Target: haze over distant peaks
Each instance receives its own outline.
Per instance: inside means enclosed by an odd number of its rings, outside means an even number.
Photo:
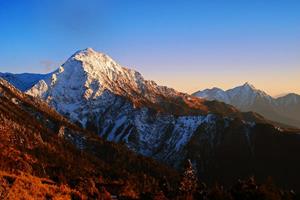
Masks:
[[[19,74],[5,73],[1,73],[0,71],[0,78],[2,78],[14,85],[17,88],[23,92],[29,89],[39,81],[48,77],[51,76],[51,72],[50,74],[41,74],[25,73]]]
[[[257,89],[250,83],[246,82],[245,84],[236,87],[225,91],[219,88],[206,89],[202,91],[196,92],[192,95],[210,100],[214,100],[221,101],[234,106],[243,111],[253,111],[258,113],[271,120],[277,121],[283,123],[293,126],[300,127],[300,96],[297,94],[291,93],[281,97],[275,98],[272,97],[265,92],[261,90]]]

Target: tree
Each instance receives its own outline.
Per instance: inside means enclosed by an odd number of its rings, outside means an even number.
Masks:
[[[163,192],[165,196],[169,196],[171,193],[171,187],[169,183],[169,182],[165,176],[164,176],[162,180],[159,181],[159,186],[160,188]]]
[[[183,195],[185,199],[193,199],[193,195],[197,188],[197,183],[198,181],[194,170],[192,164],[191,160],[188,160],[187,163],[185,170],[182,175],[181,181],[180,183],[179,190],[181,194],[182,195]]]

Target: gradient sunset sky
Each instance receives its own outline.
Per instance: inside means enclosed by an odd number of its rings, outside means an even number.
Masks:
[[[181,91],[191,93],[201,89],[210,88],[215,86],[227,89],[248,82],[274,96],[285,93],[292,92],[300,94],[300,0],[208,0],[189,1],[185,0],[178,1],[156,0],[64,0],[0,0],[0,71],[17,73],[26,72],[45,73],[54,70],[76,51],[84,48],[91,47],[98,51],[106,53],[122,65],[135,69],[143,74],[145,78],[157,81],[160,84],[169,86]]]

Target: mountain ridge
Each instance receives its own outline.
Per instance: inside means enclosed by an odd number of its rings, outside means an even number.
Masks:
[[[83,196],[78,199],[100,199],[103,194],[103,186],[112,184],[120,196],[122,187],[129,187],[125,184],[130,184],[130,189],[123,188],[129,191],[136,195],[143,192],[140,186],[135,185],[150,179],[154,183],[146,190],[155,192],[157,186],[159,181],[166,177],[170,177],[175,185],[178,178],[177,172],[151,159],[137,155],[124,146],[117,144],[105,141],[92,132],[83,129],[70,122],[65,118],[47,105],[45,102],[20,92],[6,81],[0,78],[0,135],[1,141],[0,145],[1,149],[0,154],[0,175],[3,171],[14,176],[18,176],[24,174],[28,174],[40,179],[49,179],[48,183],[58,187],[58,192],[61,185],[72,192],[69,188]],[[27,191],[33,195],[37,192],[36,191]],[[65,191],[61,188],[61,192]]]
[[[249,85],[252,89],[263,93],[268,96],[272,97],[273,99],[277,99],[284,98],[291,95],[300,96],[300,94],[298,94],[294,92],[288,92],[281,94],[283,95],[276,96],[272,96],[268,94],[264,91],[260,89],[258,89],[252,84],[248,82],[245,82],[245,83],[239,86],[238,86],[231,88],[225,90],[219,87],[213,86],[215,87],[209,88],[205,88],[207,89],[200,90],[191,94],[192,95],[196,96],[198,92],[199,93],[206,91],[211,91],[218,90],[224,92],[226,92],[230,90],[235,89],[235,88]]]
[[[6,80],[12,84],[21,91],[24,92],[34,86],[37,82],[50,76],[51,76],[52,73],[44,74],[26,73],[17,74],[9,73],[1,73],[0,71],[0,78],[2,78]]]
[[[287,165],[289,170],[297,176],[298,172],[299,157],[295,155],[300,145],[299,134],[300,130],[284,128],[265,119],[259,114],[252,112],[241,112],[233,106],[217,101],[208,101],[182,93],[166,87],[159,86],[152,81],[144,80],[140,73],[121,67],[103,55],[90,49],[86,49],[75,53],[61,66],[59,70],[46,80],[42,80],[26,93],[44,100],[53,108],[69,120],[96,133],[105,140],[123,144],[133,151],[144,156],[150,157],[181,170],[185,160],[190,159],[195,165],[200,178],[212,183],[219,177],[219,182],[229,183],[239,178],[255,175],[260,179],[264,179],[269,175],[274,177],[279,184],[288,184],[293,188],[300,188],[294,176],[286,176],[282,172],[283,163]]]
[[[206,89],[194,93],[191,95],[210,100],[216,100],[221,101],[234,106],[243,111],[252,111],[257,112],[262,115],[268,119],[282,123],[284,123],[291,126],[300,127],[300,119],[299,121],[300,113],[300,95],[294,93],[290,93],[284,96],[275,98],[269,95],[265,92],[261,90],[257,89],[253,86],[250,87],[246,82],[244,85],[236,87],[225,91],[219,88]]]
[[[47,98],[55,87],[60,87],[61,91],[67,85],[71,88],[76,88],[81,92],[75,95],[83,96],[86,99],[98,98],[105,90],[107,90],[117,95],[127,98],[133,102],[135,108],[144,104],[156,110],[164,112],[170,109],[166,107],[173,107],[173,113],[176,109],[179,115],[190,113],[201,114],[207,113],[209,105],[207,105],[202,101],[192,96],[178,92],[171,88],[164,86],[159,86],[153,81],[145,80],[140,73],[134,70],[120,66],[107,55],[97,52],[90,48],[78,51],[74,54],[59,68],[58,72],[53,74],[52,77],[45,80],[41,80],[36,86],[28,90],[27,93],[36,96]],[[55,83],[58,75],[60,76],[60,80],[67,83]],[[229,106],[223,108],[234,111],[234,108]],[[80,85],[84,85],[85,89],[80,88]],[[76,73],[76,79],[71,75]],[[52,89],[46,87],[53,85]],[[183,106],[187,111],[181,109]],[[70,89],[69,93],[73,91]],[[157,105],[162,105],[158,107]]]

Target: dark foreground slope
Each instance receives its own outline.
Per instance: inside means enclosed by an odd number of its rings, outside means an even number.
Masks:
[[[10,85],[5,80],[0,80],[0,171],[4,173],[19,177],[26,174],[34,180],[38,177],[50,180],[48,184],[53,185],[54,189],[59,185],[65,185],[65,190],[70,194],[97,199],[105,193],[104,188],[113,193],[123,193],[124,195],[135,196],[144,191],[150,191],[154,192],[158,189],[159,181],[166,177],[172,183],[176,183],[177,179],[177,173],[165,167],[150,159],[136,155],[123,146],[103,141],[98,137],[77,127],[66,120],[45,104],[35,99],[21,93]],[[6,189],[6,193],[1,190],[1,194],[11,194]],[[35,193],[39,191],[32,190],[28,193]],[[26,184],[19,186],[24,189]],[[4,199],[13,197],[6,196]],[[33,180],[32,184],[36,184]]]
[[[271,176],[274,182],[285,188],[292,188],[298,191],[300,190],[300,184],[299,180],[300,174],[300,161],[297,155],[300,150],[300,139],[299,130],[276,129],[271,124],[259,123],[245,131],[244,124],[239,120],[230,121],[226,128],[223,121],[219,119],[214,127],[203,125],[199,127],[183,151],[185,156],[191,159],[197,167],[199,175],[202,179],[209,183],[213,183],[218,181],[226,185],[231,185],[236,181],[237,177],[244,178],[254,175],[260,183],[269,178]]]

